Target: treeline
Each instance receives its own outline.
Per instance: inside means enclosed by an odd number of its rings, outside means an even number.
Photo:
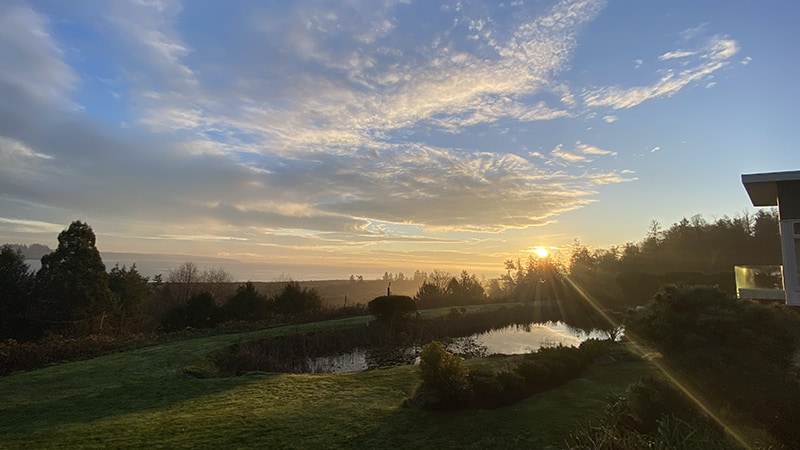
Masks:
[[[571,249],[567,260],[563,261],[549,257],[541,258],[532,255],[526,260],[508,260],[505,264],[506,273],[488,283],[486,289],[489,299],[513,301],[546,301],[589,302],[599,309],[617,309],[644,304],[663,286],[673,284],[717,286],[727,293],[735,295],[734,265],[781,265],[781,253],[778,216],[775,210],[761,210],[754,215],[744,214],[733,217],[725,217],[709,222],[699,216],[685,218],[666,229],[656,222],[652,222],[645,238],[636,244],[632,242],[604,249],[591,249],[577,241]]]
[[[96,236],[88,224],[76,221],[59,234],[57,249],[42,256],[40,270],[31,272],[21,248],[5,244],[0,251],[0,339],[13,339],[21,342],[35,340],[50,334],[70,336],[166,332],[195,328],[213,327],[222,322],[291,321],[304,314],[313,314],[322,311],[322,299],[316,290],[301,287],[297,282],[287,282],[280,291],[270,296],[262,294],[250,282],[237,286],[231,275],[222,268],[200,269],[190,261],[168,272],[166,278],[159,274],[152,280],[140,274],[134,265],[129,268],[116,266],[107,271],[96,245]],[[351,308],[356,313],[364,314],[365,308]]]
[[[429,274],[422,272],[419,277],[424,280],[419,288],[415,297],[419,308],[431,308],[482,303],[488,301],[483,285],[474,274],[470,275],[467,271],[462,271],[459,276],[455,277],[444,271],[434,270]]]
[[[760,210],[754,216],[746,213],[732,217],[726,216],[710,222],[698,215],[683,219],[664,230],[658,222],[652,222],[646,236],[641,242],[593,250],[575,241],[566,270],[571,281],[605,304],[637,305],[646,302],[663,286],[669,284],[710,285],[718,287],[727,293],[735,295],[734,265],[781,265],[781,249],[778,214],[776,210]]]

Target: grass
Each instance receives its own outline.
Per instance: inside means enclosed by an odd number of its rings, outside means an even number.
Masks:
[[[241,447],[270,448],[307,448],[318,445],[327,448],[534,448],[561,447],[570,431],[602,410],[610,393],[619,393],[629,384],[652,370],[646,362],[630,362],[591,367],[584,376],[556,389],[532,397],[510,407],[495,410],[437,413],[402,407],[402,401],[411,395],[418,382],[417,368],[408,366],[365,372],[308,375],[256,374],[233,378],[198,379],[185,376],[183,368],[209,352],[239,340],[249,340],[275,334],[333,327],[358,325],[370,318],[354,318],[229,335],[220,335],[166,343],[82,361],[60,364],[35,371],[0,377],[0,448],[232,448]],[[486,364],[483,360],[469,363]]]

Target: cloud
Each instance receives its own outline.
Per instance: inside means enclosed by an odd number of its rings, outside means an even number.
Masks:
[[[576,145],[576,149],[577,149],[582,153],[588,155],[607,155],[616,156],[617,152],[602,149],[592,145],[584,144],[579,141]]]
[[[684,58],[696,55],[697,53],[696,51],[678,50],[674,50],[676,51],[671,51],[663,54],[658,57],[659,60],[662,61],[673,59],[677,59]]]
[[[108,48],[95,55],[88,45],[81,57],[105,68],[101,78],[67,56],[67,42],[80,42],[64,31],[60,36],[46,14],[22,7],[0,6],[0,48],[12,49],[13,60],[0,60],[0,183],[5,227],[31,209],[46,211],[43,223],[67,223],[77,217],[116,224],[120,233],[144,238],[241,242],[302,247],[364,246],[388,242],[451,243],[435,233],[458,231],[493,233],[551,223],[557,215],[593,202],[598,186],[632,180],[632,172],[590,167],[598,160],[614,161],[615,151],[582,142],[527,154],[514,139],[537,139],[533,132],[523,131],[531,123],[585,117],[604,108],[631,108],[650,98],[668,96],[724,67],[737,50],[735,41],[720,36],[682,57],[693,64],[664,74],[650,86],[629,88],[572,86],[559,76],[568,70],[581,33],[606,5],[602,0],[562,0],[515,9],[513,14],[491,16],[468,6],[445,8],[421,4],[424,14],[410,16],[404,1],[306,2],[287,4],[277,13],[267,4],[237,2],[225,6],[173,1],[128,1],[76,4],[64,18],[102,40]],[[95,98],[91,85],[100,85],[119,109],[85,103],[83,111],[73,108],[79,98]],[[660,62],[669,65],[677,53],[666,52]],[[607,113],[602,120],[612,124],[618,117]]]
[[[736,54],[739,49],[736,41],[720,36],[716,36],[711,39],[700,49],[694,52],[681,51],[668,53],[664,55],[678,55],[682,58],[692,55],[696,57],[691,64],[679,70],[672,68],[667,68],[661,78],[651,85],[626,88],[616,87],[608,87],[588,90],[583,97],[585,104],[591,107],[610,107],[614,109],[626,109],[631,108],[651,99],[671,96],[686,87],[694,83],[700,82],[715,72],[727,66],[730,58]],[[671,56],[663,60],[675,59]]]
[[[9,229],[15,232],[24,233],[44,233],[55,234],[59,233],[64,229],[63,225],[33,220],[27,220],[10,218],[0,217],[0,223],[5,229]]]
[[[0,48],[4,49],[0,53],[0,97],[11,98],[23,96],[40,103],[51,103],[64,108],[71,107],[68,97],[69,92],[73,89],[77,81],[76,74],[64,60],[63,50],[48,30],[49,22],[48,18],[30,9],[12,4],[5,3],[0,6]]]
[[[603,149],[593,145],[583,143],[578,140],[573,149],[566,149],[563,144],[559,144],[551,150],[547,156],[539,152],[532,152],[528,155],[544,160],[547,165],[553,165],[567,167],[583,168],[586,164],[594,161],[594,157],[599,156],[616,156],[618,152]],[[618,175],[615,173],[608,173],[612,176],[605,179],[612,179]]]

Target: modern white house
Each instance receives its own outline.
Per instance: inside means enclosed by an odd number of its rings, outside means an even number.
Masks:
[[[788,305],[800,306],[800,171],[744,174],[740,177],[753,205],[757,207],[778,207],[783,265],[780,272],[782,276],[782,294],[774,287],[753,284],[749,283],[759,275],[762,280],[777,275],[766,268],[757,268],[737,267],[737,286],[740,297],[759,299],[780,299],[781,295]]]

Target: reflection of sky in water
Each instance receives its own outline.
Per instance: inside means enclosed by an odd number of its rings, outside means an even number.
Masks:
[[[453,339],[451,344],[447,346],[450,351],[458,353],[468,353],[477,349],[484,354],[523,354],[533,352],[544,346],[564,345],[569,346],[577,346],[587,338],[604,338],[603,334],[598,332],[588,333],[573,329],[561,322],[548,322],[526,325],[514,325],[466,337]],[[419,347],[401,349],[365,349],[357,348],[350,352],[341,355],[320,357],[308,361],[311,372],[339,372],[364,370],[390,366],[417,363]]]
[[[513,326],[478,334],[473,336],[477,343],[485,347],[488,354],[500,353],[505,354],[523,354],[533,352],[544,346],[560,345],[571,346],[577,346],[589,337],[585,333],[573,330],[561,322],[548,322],[523,326]]]

